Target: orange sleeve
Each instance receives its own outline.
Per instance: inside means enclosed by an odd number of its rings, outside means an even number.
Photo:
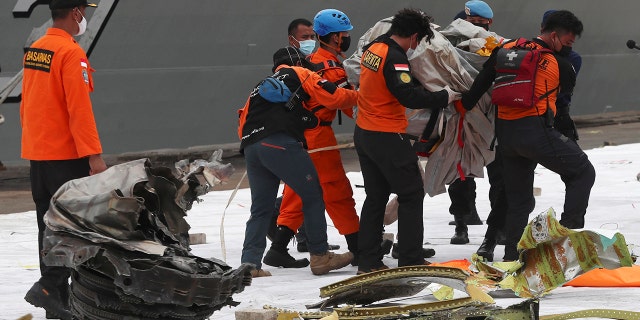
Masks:
[[[243,128],[247,118],[249,111],[249,106],[251,97],[249,97],[246,101],[245,105],[240,109],[237,111],[239,116],[238,123],[238,131],[237,131],[239,139],[242,140],[243,134]]]
[[[350,108],[356,104],[358,95],[357,91],[337,87],[332,83],[313,72],[308,70],[307,75],[303,75],[302,79],[309,77],[308,79],[304,80],[302,85],[305,92],[309,93],[312,97],[322,105],[329,109],[339,109]]]
[[[77,151],[78,157],[85,157],[91,155],[102,153],[102,149],[92,108],[90,96],[93,86],[92,78],[91,74],[92,70],[84,52],[79,48],[64,58],[62,74],[67,108],[69,115],[69,126]]]

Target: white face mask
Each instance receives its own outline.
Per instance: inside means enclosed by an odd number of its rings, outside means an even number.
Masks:
[[[412,42],[411,40],[410,46],[406,53],[407,57],[409,60],[412,59],[415,53],[415,49],[412,49],[411,46]]]
[[[75,36],[79,36],[83,34],[86,30],[87,26],[87,21],[83,15],[81,13],[82,18],[81,22],[78,23],[79,29],[78,33],[76,34],[75,35]]]
[[[316,41],[314,40],[302,40],[304,41],[299,41],[299,46],[300,51],[306,55],[307,55],[311,54],[314,50],[315,49]]]
[[[409,48],[406,53],[407,57],[409,60],[413,58],[413,56],[415,53],[415,49]]]

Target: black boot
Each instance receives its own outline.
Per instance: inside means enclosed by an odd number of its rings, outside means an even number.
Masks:
[[[348,250],[352,253],[354,257],[351,263],[352,266],[358,266],[358,232],[353,232],[355,233],[348,234],[344,236],[346,240]]]
[[[287,227],[283,226],[278,226],[277,231],[275,235],[270,248],[267,252],[263,260],[264,263],[270,266],[288,268],[303,268],[308,266],[310,262],[307,258],[295,260],[288,252],[287,245],[294,235],[293,231]]]
[[[422,248],[423,258],[429,258],[434,256],[436,252],[435,251],[433,248],[423,248],[425,247]],[[399,258],[399,254],[397,246],[397,243],[394,243],[392,249],[391,254],[392,258],[397,259]]]
[[[455,232],[454,236],[450,239],[450,244],[465,244],[469,243],[468,232],[468,228],[464,221],[463,217],[456,216],[456,225]]]
[[[493,261],[495,246],[496,248],[497,240],[493,237],[485,237],[481,245],[478,249],[476,253],[483,258],[488,261],[491,262]]]

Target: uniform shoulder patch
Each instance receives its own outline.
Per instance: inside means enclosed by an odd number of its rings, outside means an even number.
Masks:
[[[394,64],[394,69],[397,71],[404,71],[408,72],[409,70],[409,65],[407,64]]]
[[[382,61],[382,57],[379,56],[369,51],[365,51],[361,60],[361,64],[365,67],[376,72],[378,71]]]
[[[403,83],[407,84],[411,82],[412,80],[412,78],[409,72],[402,72],[397,76],[399,76],[399,80]]]
[[[25,53],[24,60],[24,66],[25,68],[38,70],[46,72],[50,72],[51,63],[53,58],[54,52],[49,50],[34,48],[27,48]]]

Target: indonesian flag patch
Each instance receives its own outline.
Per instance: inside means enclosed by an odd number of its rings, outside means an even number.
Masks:
[[[394,64],[394,69],[397,71],[409,71],[409,65],[407,64]]]
[[[85,60],[84,58],[80,60],[80,64],[82,68],[88,68],[88,64],[86,58]]]

